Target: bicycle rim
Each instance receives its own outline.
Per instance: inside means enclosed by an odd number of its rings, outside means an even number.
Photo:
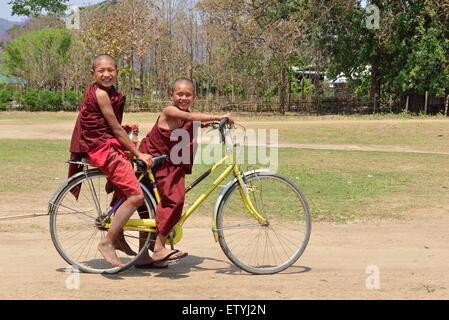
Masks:
[[[259,223],[246,209],[240,195],[238,182],[234,184],[226,194],[220,206],[217,221],[217,226],[220,244],[225,254],[235,265],[248,272],[256,274],[270,274],[280,272],[295,263],[305,250],[310,236],[311,228],[310,214],[307,202],[301,191],[289,180],[279,175],[270,173],[255,173],[245,178],[248,193],[255,208],[268,222],[267,224]]]
[[[53,242],[57,250],[64,260],[75,269],[91,273],[116,273],[127,269],[135,263],[145,252],[149,246],[150,238],[148,233],[124,230],[120,237],[123,241],[115,242],[116,252],[123,265],[122,267],[114,267],[105,260],[97,248],[99,242],[106,236],[107,230],[101,227],[99,216],[107,214],[111,208],[114,193],[107,193],[105,188],[108,177],[98,170],[89,170],[86,174],[76,179],[63,189],[52,204],[50,216],[50,230]],[[154,218],[154,209],[148,195],[144,192],[144,205],[138,210],[150,218]],[[71,192],[80,186],[79,195],[77,199]],[[140,219],[137,210],[129,219]]]

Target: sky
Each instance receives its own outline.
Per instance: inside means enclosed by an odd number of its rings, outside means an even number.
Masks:
[[[27,17],[19,16],[11,16],[11,7],[13,7],[7,3],[11,1],[9,0],[0,0],[0,18],[6,19],[10,21],[17,22],[19,22],[25,19]],[[79,7],[88,5],[93,4],[104,1],[105,0],[70,0],[65,4],[70,5],[72,5],[79,6]]]

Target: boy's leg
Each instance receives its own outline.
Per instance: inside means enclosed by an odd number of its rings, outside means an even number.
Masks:
[[[117,237],[114,241],[113,246],[114,244],[115,249],[121,251],[130,256],[134,256],[138,254],[133,250],[131,249],[124,236],[124,233],[122,229],[121,231]]]
[[[114,246],[116,250],[119,250],[130,256],[134,256],[138,254],[132,250],[126,240],[124,234],[123,230],[121,230],[117,237],[114,241]],[[113,198],[111,201],[110,205],[111,209],[120,199],[125,199],[126,197],[125,195],[120,192],[120,190],[115,190],[112,184],[109,180],[106,186],[106,191],[109,193],[113,192]]]
[[[160,261],[165,259],[166,257],[170,255],[169,259],[168,257],[168,261],[170,260],[174,260],[178,258],[185,253],[178,251],[176,253],[172,254],[170,254],[176,251],[169,249],[165,248],[165,243],[168,237],[168,235],[164,236],[160,233],[158,233],[156,237],[153,255],[152,256],[153,261]]]
[[[155,261],[161,261],[170,255],[169,260],[176,259],[183,255],[184,252],[172,250],[164,247],[170,231],[179,220],[181,218],[184,205],[185,195],[185,175],[181,167],[175,167],[167,165],[162,167],[155,173],[158,189],[161,197],[161,201],[158,205],[156,213],[157,233],[152,258]]]
[[[127,198],[127,199],[118,209],[115,214],[109,230],[104,239],[99,243],[98,248],[101,253],[107,261],[111,264],[115,266],[123,266],[117,255],[115,251],[114,240],[115,240],[130,217],[137,209],[143,202],[143,195],[135,195]]]
[[[115,266],[123,266],[117,255],[115,251],[114,241],[121,232],[123,227],[131,216],[143,202],[143,195],[135,195],[127,198],[127,199],[119,208],[116,212],[110,228],[104,239],[100,243],[98,247],[99,250],[107,261],[111,264]]]
[[[98,249],[107,261],[114,266],[123,266],[115,251],[114,241],[115,241],[122,231],[123,227],[135,211],[143,204],[144,200],[143,193],[135,176],[133,168],[131,164],[123,155],[119,154],[115,148],[111,147],[110,153],[103,167],[99,168],[103,173],[107,174],[110,181],[121,195],[126,198],[126,199],[117,210],[112,221],[110,228],[105,238],[98,244]]]

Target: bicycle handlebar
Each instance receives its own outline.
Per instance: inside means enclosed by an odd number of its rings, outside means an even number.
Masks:
[[[225,117],[220,121],[209,121],[208,124],[212,126],[213,129],[217,129],[219,130],[220,142],[224,143],[225,141],[225,130],[224,130],[229,121],[229,118]]]
[[[154,157],[153,160],[154,161],[153,168],[157,166],[163,162],[164,160],[168,159],[168,155],[161,155],[163,156]],[[142,161],[135,158],[134,157],[133,161],[138,167],[144,171],[147,171],[147,167],[145,163]]]

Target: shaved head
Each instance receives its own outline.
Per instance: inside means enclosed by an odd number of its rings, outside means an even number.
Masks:
[[[107,60],[111,61],[113,62],[116,69],[117,69],[117,64],[114,58],[111,56],[107,54],[101,54],[97,56],[93,59],[92,67],[92,71],[93,69],[95,72],[95,68],[98,61]]]
[[[178,79],[174,81],[172,85],[171,92],[173,93],[177,84],[187,84],[192,86],[193,92],[195,92],[195,87],[193,81],[187,78],[178,78]]]

